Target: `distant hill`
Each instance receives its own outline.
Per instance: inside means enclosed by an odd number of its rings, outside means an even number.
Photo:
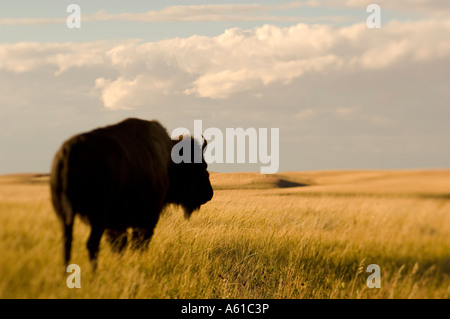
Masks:
[[[218,190],[235,189],[279,189],[279,192],[287,193],[291,192],[298,193],[312,192],[343,193],[399,193],[450,194],[450,169],[441,169],[437,170],[347,170],[325,171],[285,172],[272,175],[262,175],[258,173],[211,173],[211,179],[214,189]]]
[[[428,170],[344,170],[328,171],[284,172],[276,174],[260,174],[255,172],[245,173],[223,173],[211,172],[211,182],[215,190],[277,190],[283,194],[320,192],[333,193],[357,193],[361,194],[365,193],[378,194],[395,193],[440,194],[450,197],[450,169]],[[41,184],[49,182],[49,175],[44,173],[40,174],[31,173],[0,175],[0,184]]]

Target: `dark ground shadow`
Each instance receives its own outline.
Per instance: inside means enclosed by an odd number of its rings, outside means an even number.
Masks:
[[[295,182],[287,181],[289,180],[279,179],[276,184],[277,187],[282,188],[300,187],[309,186],[308,184],[304,184]]]

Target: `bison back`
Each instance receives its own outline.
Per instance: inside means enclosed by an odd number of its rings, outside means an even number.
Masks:
[[[63,196],[67,196],[74,213],[80,214],[92,223],[102,224],[105,228],[146,227],[152,227],[165,203],[165,199],[169,185],[168,170],[171,146],[170,138],[165,129],[157,122],[152,122],[134,119],[129,119],[120,123],[76,136],[65,142],[55,157],[51,179],[55,208],[62,205]],[[64,216],[64,212],[59,215]]]

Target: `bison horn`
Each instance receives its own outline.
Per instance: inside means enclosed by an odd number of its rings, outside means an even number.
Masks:
[[[202,147],[202,151],[204,152],[207,145],[208,144],[206,139],[205,139],[203,135],[202,134],[203,143]]]

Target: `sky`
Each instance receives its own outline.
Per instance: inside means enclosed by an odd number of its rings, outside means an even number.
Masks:
[[[418,0],[398,1],[372,0],[240,1],[181,1],[43,0],[39,1],[1,0],[0,5],[0,174],[49,171],[54,154],[63,142],[75,134],[133,117],[160,121],[171,133],[175,128],[184,127],[193,130],[195,120],[202,120],[203,128],[256,128],[279,129],[279,171],[364,169],[448,168],[450,164],[450,2],[446,0]],[[210,171],[260,171],[261,163],[210,163]],[[72,13],[65,11],[70,4],[78,4],[81,10],[81,28],[68,28],[66,21]],[[374,3],[380,6],[381,28],[369,28],[367,6]]]

